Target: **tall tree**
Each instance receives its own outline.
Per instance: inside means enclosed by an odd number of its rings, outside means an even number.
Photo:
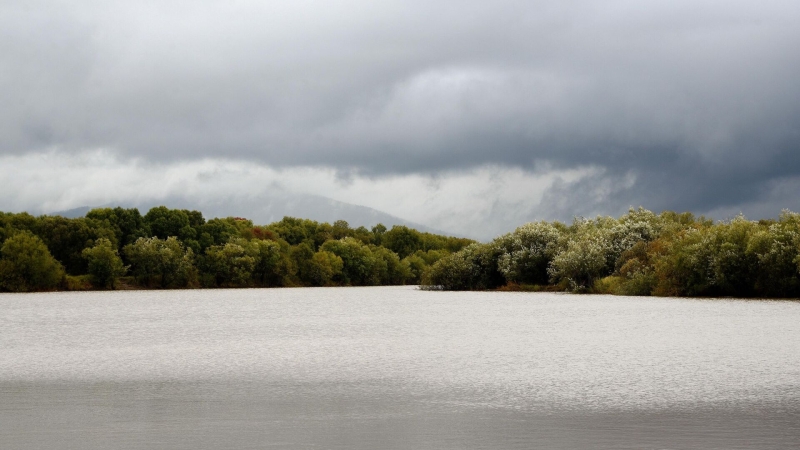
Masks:
[[[82,253],[84,258],[88,259],[88,273],[93,279],[95,285],[115,289],[117,278],[125,274],[127,267],[125,267],[117,251],[111,241],[105,238],[100,238],[93,247],[84,249]]]
[[[62,265],[51,255],[47,247],[41,239],[28,231],[22,231],[8,238],[0,248],[0,288],[14,292],[20,292],[56,289],[62,282],[65,275]]]
[[[174,236],[163,240],[156,237],[150,238],[140,238],[135,242],[126,246],[123,251],[131,262],[133,272],[139,282],[146,286],[158,285],[163,288],[174,287],[185,287],[194,281],[196,277],[196,270],[194,266],[194,252],[189,248],[185,248]]]

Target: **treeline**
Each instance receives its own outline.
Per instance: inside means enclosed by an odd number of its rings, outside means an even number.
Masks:
[[[25,213],[0,213],[0,291],[80,290],[125,287],[158,288],[318,286],[348,286],[418,284],[426,270],[438,260],[471,244],[472,240],[420,232],[400,225],[388,229],[380,223],[371,229],[363,227],[352,228],[344,220],[331,224],[289,217],[271,224],[260,226],[247,219],[233,217],[205,220],[200,212],[159,206],[142,215],[137,208],[100,208],[89,211],[85,217],[72,219],[56,216],[35,216]]]
[[[429,289],[464,290],[505,288],[510,289],[548,289],[628,295],[765,297],[800,298],[800,214],[784,210],[778,220],[750,221],[741,216],[729,221],[715,223],[710,220],[687,213],[664,212],[657,215],[643,208],[633,209],[618,219],[603,216],[592,219],[577,218],[570,224],[541,222],[529,223],[486,244],[475,243],[434,263],[424,275],[423,286]]]
[[[462,290],[504,289],[541,289],[633,295],[683,296],[800,297],[800,214],[784,211],[778,220],[749,221],[742,217],[720,223],[688,213],[663,212],[657,215],[643,208],[633,209],[618,219],[609,217],[577,218],[569,225],[558,222],[533,222],[484,244],[467,239],[424,233],[402,226],[351,227],[345,222],[325,223],[289,217],[267,225],[255,225],[250,220],[234,217],[205,220],[200,212],[160,206],[142,215],[137,209],[105,208],[91,210],[85,217],[76,219],[0,212],[0,291],[70,290],[128,288],[187,288],[309,286],[350,286],[420,284],[427,289]]]

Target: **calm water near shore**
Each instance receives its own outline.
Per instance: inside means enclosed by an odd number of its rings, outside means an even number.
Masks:
[[[93,292],[83,293],[0,294],[0,448],[5,449],[245,449],[254,448],[301,449],[573,449],[783,449],[800,447],[800,302],[611,297],[544,293],[428,292],[411,287]]]

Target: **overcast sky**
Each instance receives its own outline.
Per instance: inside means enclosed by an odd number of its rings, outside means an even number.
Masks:
[[[371,207],[442,230],[481,237],[496,235],[531,220],[569,220],[573,215],[620,214],[632,206],[710,214],[720,219],[742,212],[754,218],[776,216],[783,207],[800,211],[800,1],[611,0],[479,1],[164,1],[140,2],[3,0],[0,13],[0,210],[41,212],[148,197],[165,198],[178,194],[203,198],[275,190],[316,194]]]

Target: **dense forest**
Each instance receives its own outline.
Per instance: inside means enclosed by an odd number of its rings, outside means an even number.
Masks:
[[[484,289],[546,289],[626,295],[770,297],[800,298],[800,214],[784,210],[778,220],[750,221],[741,216],[728,221],[716,222],[687,213],[663,212],[657,215],[643,208],[631,210],[620,218],[598,217],[594,219],[576,218],[571,225],[543,222],[529,223],[486,244],[475,243],[436,262],[424,273],[423,286],[432,289],[461,290]]]
[[[471,244],[472,240],[421,232],[402,226],[387,228],[380,224],[369,230],[364,227],[352,228],[344,220],[331,224],[289,217],[265,226],[254,225],[250,220],[234,217],[205,220],[200,212],[159,206],[142,215],[137,209],[111,208],[92,209],[82,218],[70,219],[59,216],[35,216],[25,213],[0,213],[0,291],[82,290],[89,289],[148,288],[323,286],[347,286],[419,284],[423,273],[436,261]]]
[[[487,243],[426,233],[402,226],[351,227],[344,220],[331,224],[289,217],[267,225],[254,225],[250,220],[234,217],[205,220],[200,212],[159,206],[142,215],[137,209],[111,208],[92,209],[84,218],[70,219],[58,216],[35,216],[25,213],[0,213],[0,291],[78,290],[128,288],[203,288],[226,287],[335,286],[419,284],[426,289],[461,290],[551,290],[636,295],[682,296],[800,297],[800,214],[784,211],[777,220],[750,221],[740,216],[728,221],[717,222],[687,213],[663,212],[657,215],[643,208],[633,209],[621,217],[575,218],[571,224],[544,221],[526,224]]]

